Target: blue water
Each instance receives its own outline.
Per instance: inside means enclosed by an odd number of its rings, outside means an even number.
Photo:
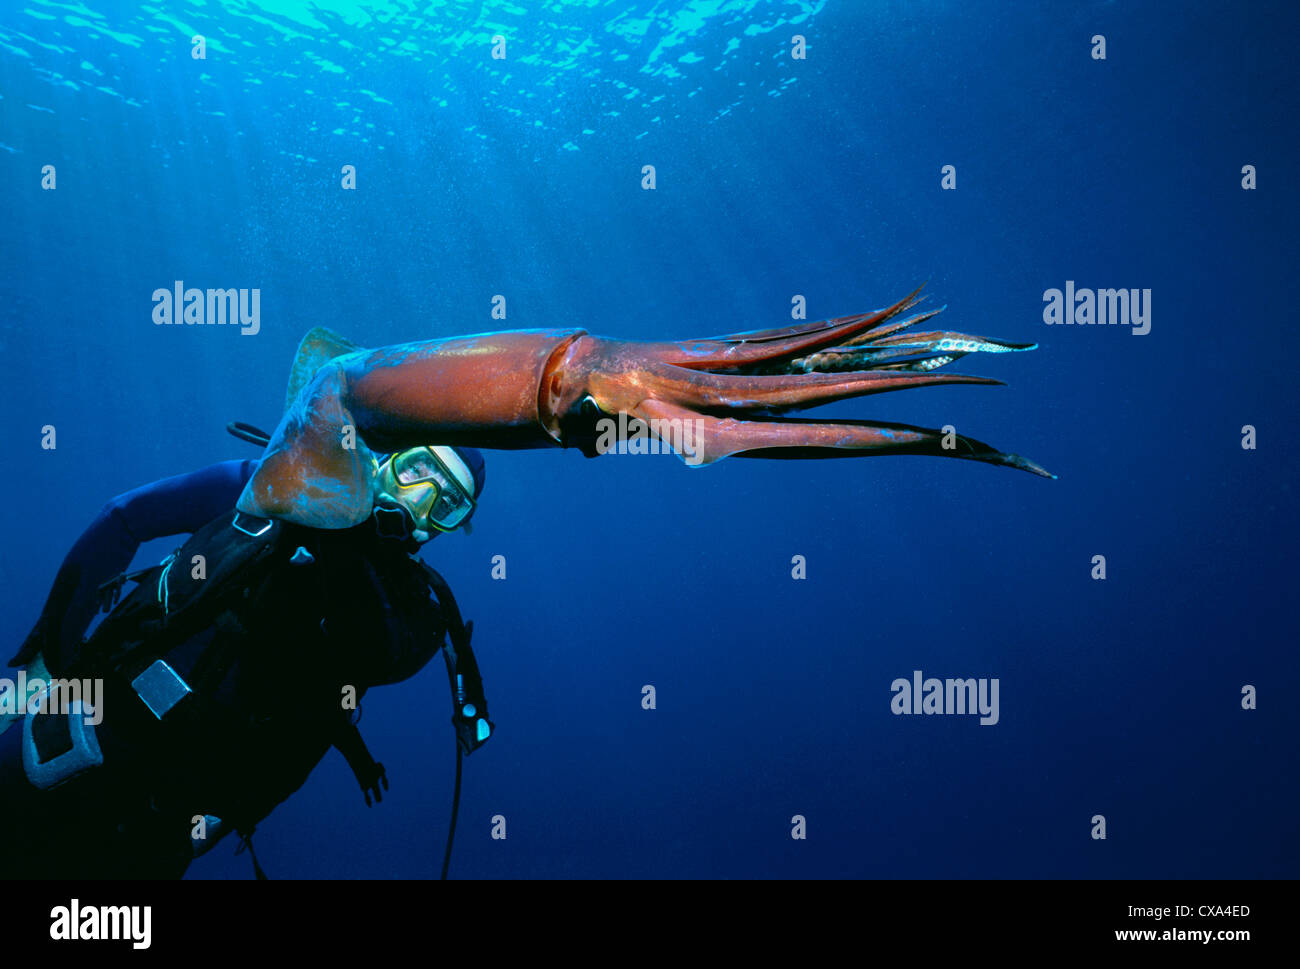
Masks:
[[[670,456],[585,459],[573,451],[492,452],[474,534],[444,536],[425,550],[470,615],[498,735],[466,762],[455,877],[1293,877],[1297,874],[1296,391],[1295,7],[1285,4],[775,2],[613,3],[58,3],[27,0],[0,13],[0,166],[5,545],[0,581],[5,649],[27,634],[65,551],[107,498],[144,482],[256,451],[224,433],[227,420],[276,423],[296,341],[318,324],[370,346],[495,329],[572,326],[619,338],[682,338],[786,324],[797,293],[813,319],[883,307],[925,280],[948,328],[1041,345],[1035,353],[968,357],[956,368],[1006,379],[1009,388],[942,387],[837,404],[824,412],[957,429],[1040,462],[1060,479],[926,456],[798,463],[732,460],[694,471]],[[437,660],[412,680],[368,695],[362,731],[393,783],[384,803],[368,810],[337,753],[258,829],[257,855],[272,877],[434,877],[440,864],[454,773],[446,679]],[[151,293],[180,279],[188,286],[261,288],[261,330],[153,326]],[[999,679],[1001,719],[891,714],[891,682],[913,674]],[[1044,325],[1044,291],[1077,286],[1151,289],[1151,328]],[[250,878],[252,866],[226,842],[191,867],[191,878]],[[807,59],[790,58],[792,35],[807,37]],[[56,190],[41,190],[41,166],[56,166]],[[941,190],[941,166],[956,166],[956,190]],[[494,295],[507,297],[506,322],[490,318]],[[140,552],[154,562],[176,543],[163,540]],[[1242,166],[1256,166],[1258,189],[1242,190]],[[40,448],[42,426],[57,427],[57,449]],[[656,190],[641,189],[642,165],[656,166]],[[357,189],[341,189],[342,165],[355,165]],[[1090,57],[1092,35],[1106,36],[1106,60]],[[1258,689],[1258,709],[1241,709],[1245,684]],[[807,579],[791,578],[792,556],[806,556]],[[192,35],[206,37],[206,60],[191,58]],[[1242,449],[1242,426],[1256,427],[1258,448]]]

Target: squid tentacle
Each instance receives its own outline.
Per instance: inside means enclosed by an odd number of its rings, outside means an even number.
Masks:
[[[776,412],[813,407],[850,398],[916,387],[957,384],[1001,385],[1002,381],[991,378],[953,373],[932,374],[857,370],[844,373],[817,372],[764,375],[743,375],[693,371],[677,368],[653,367],[645,383],[648,398],[671,401],[708,409]]]
[[[897,302],[873,313],[695,341],[657,345],[654,359],[632,384],[621,383],[608,394],[599,379],[592,380],[592,400],[602,412],[624,411],[645,420],[693,420],[705,440],[700,463],[707,464],[729,455],[772,457],[816,457],[895,453],[911,453],[961,457],[1017,468],[1048,477],[1054,477],[1034,461],[1001,452],[975,439],[915,427],[874,422],[823,422],[739,420],[728,415],[777,415],[849,398],[914,387],[948,384],[1002,384],[994,379],[936,371],[971,353],[1008,353],[1035,349],[1035,343],[1017,343],[947,330],[917,332],[915,328],[945,310],[942,306],[907,316],[923,299],[919,288]]]
[[[778,420],[717,418],[657,400],[646,400],[634,409],[634,416],[643,421],[698,421],[696,464],[707,465],[728,456],[775,459],[798,459],[907,454],[955,457],[1015,468],[1054,480],[1056,476],[1031,459],[999,451],[988,444],[966,436],[906,424],[844,420],[816,420],[789,418]]]
[[[921,302],[919,286],[912,293],[890,306],[873,313],[842,317],[814,323],[666,344],[661,358],[664,362],[694,369],[710,369],[724,367],[740,367],[765,361],[788,359],[834,345],[879,327]]]
[[[1014,343],[952,331],[906,332],[944,312],[944,305],[903,319],[896,319],[923,301],[919,287],[895,304],[873,313],[836,318],[828,321],[672,344],[660,360],[696,371],[760,376],[877,370],[929,372],[973,352],[1000,353],[1034,349],[1036,344]]]

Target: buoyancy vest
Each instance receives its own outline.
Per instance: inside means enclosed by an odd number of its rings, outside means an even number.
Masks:
[[[131,577],[137,582],[56,676],[103,679],[105,715],[118,757],[156,810],[185,824],[194,815],[213,815],[246,833],[300,786],[332,744],[346,754],[364,790],[375,766],[355,730],[357,704],[370,687],[401,681],[417,673],[442,646],[450,626],[453,643],[447,659],[453,694],[469,680],[472,719],[465,723],[459,706],[452,717],[467,753],[491,733],[476,664],[468,648],[468,630],[442,577],[393,542],[380,539],[368,523],[342,531],[316,530],[230,511],[204,526],[161,564]],[[115,758],[105,752],[106,770]]]

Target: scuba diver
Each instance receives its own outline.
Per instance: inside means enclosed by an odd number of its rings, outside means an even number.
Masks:
[[[369,804],[381,800],[389,782],[383,766],[371,757],[355,725],[367,689],[408,679],[443,648],[451,686],[457,746],[457,802],[461,754],[475,751],[493,732],[470,640],[474,624],[465,622],[444,579],[414,555],[436,535],[468,528],[486,478],[482,455],[472,447],[411,447],[374,461],[375,501],[370,519],[348,530],[315,530],[234,510],[235,501],[260,462],[230,461],[144,486],[110,501],[69,551],[35,627],[11,662],[48,687],[20,703],[27,716],[0,726],[0,826],[24,834],[0,852],[0,875],[35,877],[180,877],[190,862],[234,830],[249,849],[255,826],[298,787],[332,746],[344,754]],[[159,566],[124,575],[141,542],[185,533],[191,537]],[[81,636],[101,605],[117,605],[85,641]],[[231,432],[264,446],[265,435],[238,423]],[[103,682],[99,692],[68,687],[88,681]]]
[[[698,468],[729,456],[788,459],[910,454],[962,458],[1055,477],[1034,462],[951,431],[874,421],[798,419],[785,413],[858,396],[942,384],[998,384],[996,380],[939,371],[966,354],[1024,351],[1034,347],[949,331],[907,332],[943,308],[904,315],[921,301],[917,292],[872,313],[707,338],[654,342],[602,338],[580,329],[506,331],[364,349],[318,327],[303,340],[291,376],[285,411],[258,462],[197,473],[204,479],[226,476],[218,498],[179,498],[194,507],[193,537],[163,564],[136,576],[137,586],[80,646],[78,627],[95,574],[62,569],[47,611],[19,659],[42,653],[53,676],[104,679],[103,724],[90,730],[85,717],[26,714],[21,745],[0,734],[0,824],[32,833],[29,842],[59,838],[57,855],[29,843],[30,873],[179,875],[202,845],[202,821],[249,839],[256,824],[298,787],[332,744],[345,752],[366,794],[379,796],[385,776],[356,736],[349,695],[409,677],[427,662],[444,638],[457,735],[457,792],[461,757],[492,734],[468,634],[445,583],[409,554],[424,538],[465,524],[483,480],[471,449],[576,448],[590,458],[607,451],[611,426],[646,428]],[[128,540],[164,533],[159,525],[122,522]],[[18,745],[27,759],[21,778],[13,767]],[[162,487],[186,494],[196,480]]]

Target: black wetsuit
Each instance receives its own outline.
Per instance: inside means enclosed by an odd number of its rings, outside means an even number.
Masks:
[[[110,615],[84,645],[66,629],[41,636],[52,676],[104,678],[103,722],[96,731],[105,762],[57,787],[41,792],[28,782],[21,763],[22,729],[16,724],[0,737],[0,829],[6,832],[6,849],[0,853],[0,877],[179,877],[194,856],[190,836],[195,815],[213,815],[243,835],[300,786],[332,745],[345,751],[364,789],[377,784],[382,769],[368,759],[345,701],[350,690],[359,698],[369,687],[403,680],[421,669],[443,644],[446,622],[427,569],[400,544],[379,537],[370,522],[344,531],[321,531],[279,522],[262,568],[234,573],[218,597],[218,614],[187,625],[186,612],[174,603],[164,632],[150,639],[144,653],[165,651],[165,659],[194,690],[160,721],[131,687],[131,664],[120,667],[113,652],[140,629],[125,609]],[[211,552],[213,569],[232,542],[267,541],[244,536],[258,524],[246,516],[236,532],[234,511],[227,511],[196,532],[184,546],[167,586],[173,599],[183,601],[193,553]],[[158,570],[145,576],[137,600],[152,608]],[[75,582],[62,573],[65,589],[89,583],[83,567]],[[245,475],[245,466],[232,474],[229,462],[220,476],[232,483]],[[55,611],[78,612],[51,597]]]

